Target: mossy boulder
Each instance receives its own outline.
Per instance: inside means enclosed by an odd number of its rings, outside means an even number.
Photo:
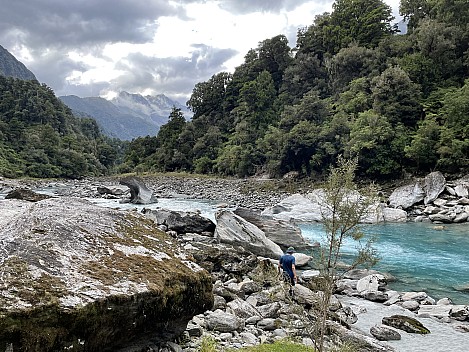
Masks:
[[[213,306],[212,284],[210,275],[196,264],[191,259],[172,238],[157,229],[152,221],[135,212],[113,210],[96,206],[87,201],[73,198],[45,199],[36,203],[13,200],[1,200],[0,206],[0,352],[11,346],[14,351],[115,351],[139,340],[166,341],[184,330],[188,321],[195,315],[203,312]]]
[[[429,334],[430,330],[425,327],[421,322],[411,317],[403,315],[393,315],[389,317],[383,317],[381,322],[385,325],[399,329],[409,333],[424,334]]]

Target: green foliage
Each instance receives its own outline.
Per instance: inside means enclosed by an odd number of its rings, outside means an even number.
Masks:
[[[310,26],[298,30],[296,48],[289,49],[286,37],[281,35],[261,41],[257,48],[248,51],[242,64],[231,74],[224,72],[213,75],[208,81],[197,84],[187,104],[195,114],[192,120],[170,119],[157,136],[132,140],[120,171],[183,171],[248,177],[263,172],[279,178],[292,170],[305,175],[324,176],[327,169],[336,162],[338,154],[358,158],[357,173],[362,176],[384,179],[399,177],[405,172],[421,173],[436,169],[446,172],[468,172],[467,101],[467,80],[469,76],[469,42],[468,7],[460,0],[401,0],[401,14],[410,21],[410,33],[395,35],[390,7],[381,0],[335,0],[331,13],[319,14]],[[19,109],[9,123],[10,129],[8,137],[21,143],[16,136],[22,128],[20,116],[24,113]],[[41,159],[43,155],[30,151],[31,159]]]
[[[322,219],[325,235],[317,254],[317,264],[322,276],[321,288],[322,294],[318,308],[318,316],[314,334],[317,348],[319,352],[324,351],[324,347],[326,331],[326,321],[328,317],[330,302],[334,288],[342,273],[362,265],[374,265],[377,261],[377,257],[372,245],[372,239],[365,239],[360,227],[360,224],[369,211],[373,211],[373,204],[376,204],[374,186],[359,191],[354,181],[357,164],[356,160],[339,157],[337,166],[332,168],[324,187],[322,210]],[[357,243],[357,252],[351,263],[345,268],[340,264],[343,260],[343,246],[347,239]]]
[[[101,175],[111,171],[119,154],[117,141],[111,147],[109,139],[101,135],[95,121],[88,119],[82,119],[74,117],[69,109],[56,98],[52,90],[45,85],[41,85],[36,81],[26,81],[0,76],[0,175],[11,177],[27,176],[36,177],[61,177],[76,178],[91,175]]]

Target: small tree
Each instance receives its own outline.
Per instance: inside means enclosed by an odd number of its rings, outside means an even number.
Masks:
[[[375,190],[373,185],[359,192],[357,186],[354,182],[355,171],[357,167],[357,159],[349,160],[339,157],[337,167],[332,168],[324,187],[324,192],[322,210],[322,217],[325,233],[324,239],[319,251],[318,264],[321,275],[321,293],[318,308],[318,312],[315,329],[315,344],[319,352],[324,352],[326,328],[329,306],[337,281],[348,271],[361,265],[374,265],[377,261],[377,255],[372,246],[373,238],[363,239],[364,235],[359,225],[369,213],[374,213],[373,205],[376,204]],[[357,242],[357,252],[351,263],[346,264],[342,263],[344,242],[349,239]]]

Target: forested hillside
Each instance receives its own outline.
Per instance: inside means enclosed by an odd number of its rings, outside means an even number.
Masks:
[[[11,177],[25,176],[38,177],[62,177],[75,178],[90,175],[99,175],[107,173],[114,165],[121,144],[117,141],[113,141],[102,136],[95,121],[91,119],[83,119],[74,117],[69,108],[56,98],[55,94],[49,87],[34,80],[24,80],[0,76],[0,176]]]
[[[322,173],[334,162],[339,154],[358,158],[360,175],[382,179],[401,176],[405,173],[417,174],[437,169],[447,173],[456,173],[469,170],[469,8],[466,1],[450,0],[401,0],[400,12],[408,22],[408,32],[400,35],[392,24],[391,8],[380,0],[336,0],[332,12],[317,16],[312,25],[298,30],[296,47],[290,48],[285,36],[281,35],[260,42],[257,48],[247,52],[244,63],[232,73],[221,72],[195,86],[188,105],[195,115],[188,123],[178,108],[173,111],[168,122],[155,137],[138,138],[132,142],[122,170],[132,169],[169,171],[180,170],[242,176],[264,173],[280,176],[291,171],[298,171],[303,174]]]

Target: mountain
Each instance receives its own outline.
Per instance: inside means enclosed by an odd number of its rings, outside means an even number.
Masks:
[[[0,75],[8,77],[11,77],[26,80],[36,80],[35,75],[31,71],[27,69],[25,65],[19,61],[10,53],[4,48],[0,44]]]
[[[186,107],[162,94],[155,96],[143,96],[139,94],[132,94],[122,91],[119,95],[110,101],[103,98],[95,97],[90,97],[82,98],[75,96],[63,96],[59,97],[76,115],[83,116],[88,116],[94,118],[102,129],[104,134],[124,140],[130,140],[141,136],[156,135],[160,126],[166,123],[173,107],[179,108],[184,112],[186,116],[190,114]]]
[[[106,99],[98,97],[88,97],[82,98],[72,95],[68,96],[62,96],[58,97],[73,111],[75,115],[85,117],[91,117],[96,120],[105,135],[123,140],[130,140],[140,136],[155,135],[159,129],[159,125],[151,122],[150,118],[145,118],[129,110],[127,111],[121,109]]]
[[[184,114],[187,119],[191,114],[187,107],[169,98],[163,94],[161,94],[154,96],[147,95],[146,97],[139,94],[132,94],[124,91],[112,100],[113,103],[124,111],[131,112],[138,114],[143,117],[149,117],[149,120],[160,126],[166,123],[173,107],[179,108]]]

